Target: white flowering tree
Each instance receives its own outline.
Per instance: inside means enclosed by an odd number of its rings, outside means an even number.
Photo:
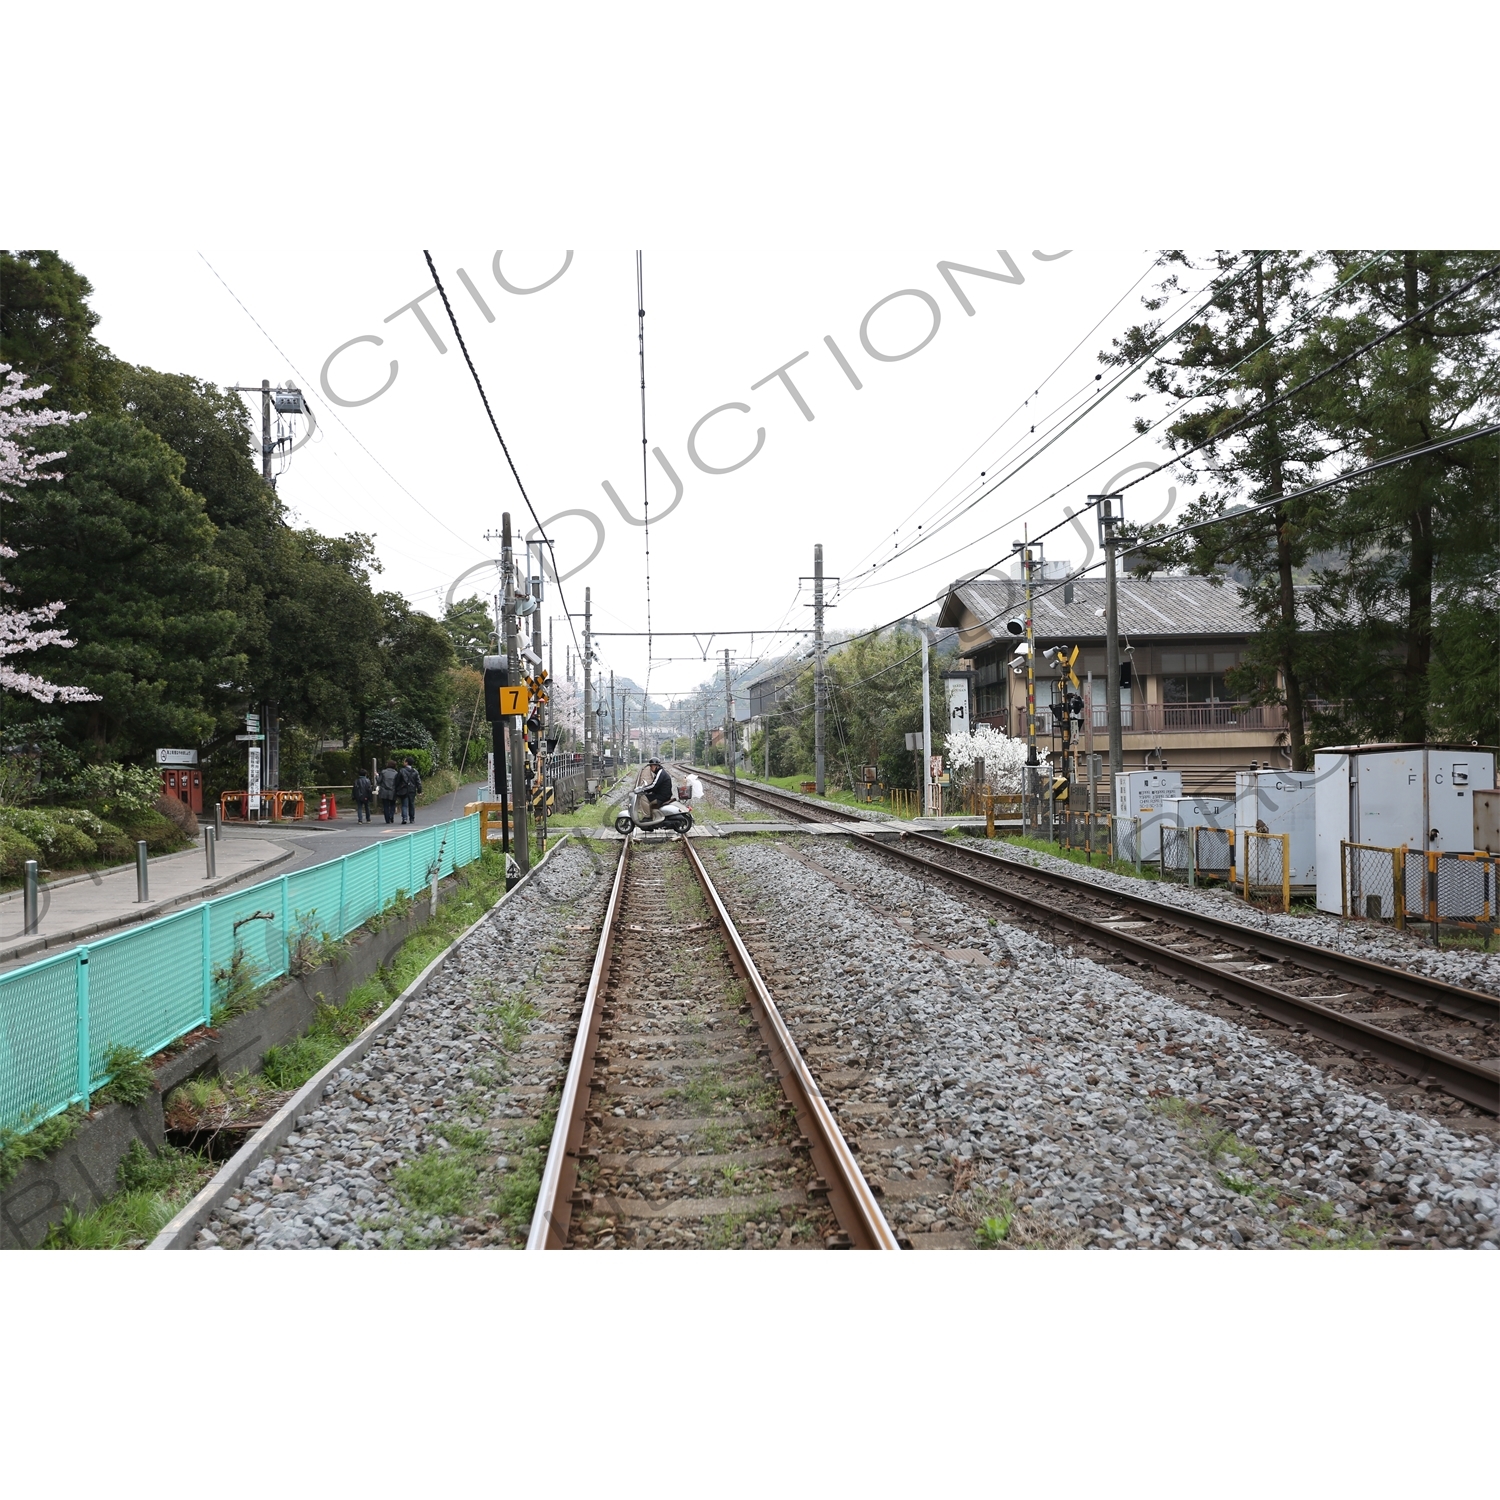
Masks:
[[[44,396],[48,386],[25,387],[22,374],[0,363],[0,490],[0,505],[14,497],[11,491],[39,480],[51,480],[61,476],[45,466],[64,456],[64,450],[38,453],[27,439],[37,430],[78,420],[80,415],[29,406]],[[51,646],[70,647],[75,644],[61,628],[48,628],[66,606],[59,600],[28,609],[10,608],[0,597],[0,690],[15,692],[46,703],[95,701],[96,696],[79,687],[56,685],[12,665],[14,656]],[[0,567],[18,554],[0,539]],[[13,585],[0,576],[0,595],[17,592]]]
[[[976,760],[984,760],[985,782],[997,792],[1015,794],[1022,793],[1027,751],[1026,741],[1008,736],[988,724],[977,723],[970,734],[951,734],[946,737],[945,754],[947,767],[954,773],[964,773],[972,768]],[[1038,753],[1041,764],[1047,764],[1047,752]]]

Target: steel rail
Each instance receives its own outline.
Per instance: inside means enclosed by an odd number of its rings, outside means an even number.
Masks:
[[[1430,1081],[1461,1100],[1491,1113],[1500,1113],[1500,1078],[1483,1066],[1420,1041],[1399,1036],[1354,1015],[1338,1012],[1316,1001],[1291,994],[1123,930],[1113,923],[1072,913],[1047,901],[941,864],[925,856],[870,838],[870,846],[1016,908],[1020,907],[1051,924],[1136,956],[1149,967],[1183,980],[1208,993],[1262,1013],[1290,1027],[1308,1031],[1356,1055],[1376,1057],[1425,1084]]]
[[[600,996],[607,977],[617,932],[631,844],[627,838],[622,848],[586,992],[576,1037],[550,1143],[526,1247],[527,1251],[566,1248],[571,1218],[571,1196],[576,1185],[579,1150],[585,1130],[602,1007]]]
[[[1249,927],[1235,920],[1202,914],[1147,895],[1126,892],[1060,871],[1024,864],[967,844],[956,844],[937,835],[917,830],[900,829],[898,835],[972,860],[989,862],[1028,881],[1075,895],[1081,894],[1217,941],[1231,942],[1265,959],[1290,962],[1321,977],[1345,981],[1422,1008],[1432,1007],[1458,1018],[1485,1023],[1500,1023],[1500,997],[1353,955],[1344,954],[1278,934]],[[817,821],[811,810],[778,796],[773,800],[810,821]],[[774,798],[758,790],[741,790],[744,796],[770,801]]]
[[[1055,904],[1000,885],[862,832],[870,846],[1099,942],[1131,951],[1150,967],[1186,981],[1209,994],[1255,1010],[1292,1028],[1307,1031],[1357,1055],[1373,1056],[1486,1112],[1500,1113],[1500,1077],[1490,1068],[1415,1039],[1403,1037],[1362,1019],[1221,968],[1105,922],[1059,909]],[[1185,910],[1150,897],[1128,894],[1058,871],[1040,869],[915,830],[902,830],[899,835],[961,856],[989,862],[1026,880],[1074,895],[1084,894],[1192,934],[1235,945],[1260,957],[1293,963],[1300,969],[1358,985],[1371,992],[1466,1019],[1492,1023],[1500,1018],[1500,998],[1381,964]],[[812,810],[785,797],[742,787],[744,796],[780,805],[813,822]]]
[[[1339,953],[1296,939],[1248,927],[1231,919],[1204,915],[1149,896],[1118,891],[1056,870],[1028,866],[982,849],[963,846],[918,830],[900,835],[973,859],[989,862],[1031,880],[1076,894],[1081,890],[1145,916],[1194,932],[1198,936],[1238,943],[1263,958],[1288,961],[1324,977],[1346,980],[1421,1007],[1432,1006],[1456,1017],[1483,1022],[1500,1022],[1500,998],[1371,960]]]
[[[899,1245],[812,1075],[784,1023],[768,989],[695,849],[684,839],[685,852],[746,989],[761,1034],[828,1195],[829,1207],[854,1249],[896,1249]],[[563,1249],[567,1247],[581,1147],[586,1127],[605,992],[622,910],[631,843],[628,838],[622,851],[582,1009],[527,1243],[527,1250]]]
[[[779,1012],[773,998],[695,848],[685,839],[684,847],[730,950],[732,962],[747,986],[748,996],[784,1091],[796,1112],[798,1125],[809,1146],[812,1159],[828,1189],[829,1206],[855,1249],[897,1250],[899,1245],[839,1126]]]

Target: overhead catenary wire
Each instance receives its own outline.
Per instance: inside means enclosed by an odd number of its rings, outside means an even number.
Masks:
[[[396,477],[373,453],[337,412],[329,408],[329,413],[369,458],[414,504],[451,535],[475,551],[483,552],[473,541],[452,528],[427,506]],[[200,258],[241,309],[283,359],[301,382],[304,400],[312,384],[259,321],[211,262],[199,251]]]
[[[1170,331],[1165,333],[1138,359],[1111,380],[1075,413],[1063,418],[1033,444],[997,478],[987,481],[983,489],[957,512],[931,531],[930,535],[936,535],[1009,483],[1115,394],[1168,343],[1196,318],[1208,310],[1206,304]],[[854,577],[849,587],[841,589],[841,593],[853,592],[860,585],[860,580],[872,576],[882,564],[876,564]],[[1190,297],[1190,301],[1215,287],[1229,275],[1230,267]],[[1238,273],[1229,284],[1233,285],[1253,267],[1253,262]],[[1038,507],[1033,505],[1013,518],[1009,525]],[[1066,400],[1076,400],[1076,394]]]
[[[571,613],[568,608],[553,544],[545,535],[545,530],[525,488],[497,421],[430,252],[424,249],[424,258],[448,316],[449,321],[494,432],[519,491],[540,537],[552,558],[553,576],[575,646],[581,651]]]
[[[1170,455],[1155,469],[1121,485],[1118,494],[1150,479],[1171,465],[1219,442],[1277,405],[1345,367],[1354,360],[1386,342],[1412,323],[1466,291],[1479,282],[1500,273],[1500,266],[1481,273],[1413,316],[1388,329],[1350,353],[1244,415],[1231,425],[1219,431],[1212,437],[1181,453]],[[1079,480],[1075,479],[1053,491],[1025,510],[987,532],[972,542],[938,558],[929,560],[907,573],[884,580],[888,582],[895,582],[907,577],[911,577],[956,555],[999,531],[1005,530],[1049,501]],[[1033,543],[1073,523],[1075,517],[1069,517],[1031,539]],[[1342,286],[1373,263],[1378,255],[1338,285]],[[1116,456],[1138,439],[1133,438],[1130,443],[1123,445],[1110,456]],[[1085,475],[1100,467],[1108,458],[1084,471]],[[1270,343],[1270,338],[1244,358],[1252,357],[1254,352]],[[1142,436],[1159,425],[1159,421],[1136,436]]]
[[[636,301],[638,321],[642,447],[643,511],[645,574],[645,602],[648,649],[646,671],[646,690],[649,695],[652,664],[652,638],[651,563],[647,425],[644,332],[643,251],[636,250]]]

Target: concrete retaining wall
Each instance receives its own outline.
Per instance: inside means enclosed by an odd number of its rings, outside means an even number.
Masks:
[[[256,1071],[267,1051],[303,1033],[312,1022],[320,1000],[337,1005],[375,972],[428,917],[427,901],[418,900],[406,918],[391,921],[377,932],[362,930],[352,936],[349,956],[282,983],[254,1011],[238,1017],[183,1051],[156,1066],[156,1090],[139,1105],[107,1104],[86,1120],[75,1138],[46,1157],[25,1162],[17,1176],[0,1193],[0,1249],[35,1248],[69,1207],[83,1213],[115,1194],[117,1168],[134,1140],[140,1139],[154,1154],[165,1141],[162,1096],[188,1078],[204,1074],[232,1075],[243,1070]],[[440,899],[455,886],[451,878],[440,885]]]

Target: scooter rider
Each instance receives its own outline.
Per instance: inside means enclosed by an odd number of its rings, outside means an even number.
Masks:
[[[654,757],[647,763],[653,774],[652,780],[644,784],[638,795],[636,805],[636,821],[638,825],[643,825],[653,820],[663,806],[674,799],[674,788],[670,774],[658,759]]]

